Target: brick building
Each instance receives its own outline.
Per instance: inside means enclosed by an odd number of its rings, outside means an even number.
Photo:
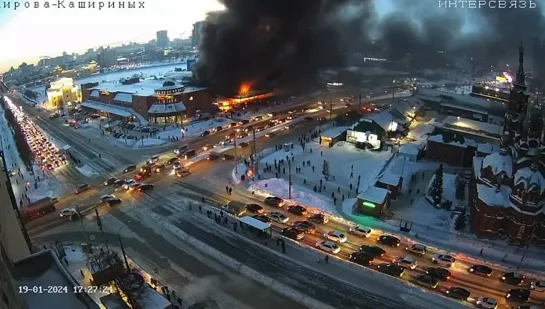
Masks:
[[[92,110],[105,113],[120,118],[157,123],[180,123],[185,119],[204,113],[213,113],[218,109],[214,103],[216,99],[206,88],[188,87],[174,81],[161,79],[143,80],[134,78],[111,83],[101,83],[93,87],[82,86],[82,107]]]
[[[508,110],[505,115],[504,133],[501,138],[500,151],[484,156],[479,151],[478,156],[473,158],[473,176],[470,185],[471,229],[478,237],[493,239],[501,238],[514,245],[522,245],[532,243],[536,245],[545,245],[545,165],[544,161],[545,147],[543,131],[543,118],[541,113],[528,104],[530,94],[526,91],[525,74],[523,66],[523,50],[522,45],[519,49],[519,67],[509,97]]]

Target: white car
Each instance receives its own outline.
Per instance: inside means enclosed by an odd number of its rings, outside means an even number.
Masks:
[[[69,217],[78,213],[77,212],[74,208],[66,208],[60,211],[60,216],[61,218],[65,217]]]
[[[101,202],[106,202],[112,199],[115,199],[116,198],[115,195],[111,194],[105,194],[107,195],[102,195],[100,198]]]
[[[539,292],[545,292],[545,280],[540,280],[538,281],[532,281],[530,284],[530,289]]]
[[[122,187],[124,190],[128,190],[129,189],[131,185],[135,184],[137,182],[133,179],[130,179],[126,180]]]
[[[427,247],[425,245],[419,244],[414,244],[409,247],[407,247],[404,249],[408,252],[410,252],[419,256],[423,256],[425,255],[427,251]]]
[[[370,236],[373,230],[367,227],[357,225],[357,226],[350,227],[350,233],[354,234],[359,236],[366,237]]]
[[[414,257],[410,256],[401,256],[394,260],[393,262],[401,266],[415,270],[414,269],[417,267],[418,263],[418,262]]]
[[[455,264],[455,258],[449,255],[440,254],[436,254],[432,259],[432,261],[434,264],[438,264],[444,267],[450,268],[451,267]]]
[[[322,240],[324,241],[319,241],[316,243],[316,247],[321,250],[335,254],[339,253],[341,248],[334,242],[330,241]]]
[[[498,302],[494,298],[488,297],[480,297],[477,301],[476,303],[479,308],[491,309],[495,309],[498,308]]]
[[[268,213],[266,216],[273,221],[280,223],[286,223],[289,221],[289,217],[279,212],[270,212],[272,213]]]
[[[325,238],[328,240],[333,241],[339,243],[345,243],[347,240],[347,238],[345,234],[339,231],[333,230],[334,231],[330,231],[324,234],[324,238]]]

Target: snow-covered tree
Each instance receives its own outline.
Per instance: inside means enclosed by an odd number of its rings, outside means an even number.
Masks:
[[[454,221],[454,226],[455,230],[460,231],[465,229],[466,223],[466,212],[465,208],[464,208],[461,213],[457,216],[455,222]]]
[[[433,200],[435,206],[438,206],[441,202],[443,190],[443,167],[441,164],[436,171],[431,185],[428,193]]]
[[[325,178],[327,179],[328,178],[330,174],[329,173],[329,165],[327,161],[325,160],[324,159],[322,173],[324,177]]]

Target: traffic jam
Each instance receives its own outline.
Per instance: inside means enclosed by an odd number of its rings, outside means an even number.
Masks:
[[[222,207],[227,212],[240,217],[247,214],[258,220],[272,225],[274,231],[303,245],[312,246],[326,255],[348,260],[354,263],[412,283],[456,300],[482,308],[502,308],[501,303],[507,303],[512,308],[528,308],[537,309],[545,297],[545,281],[538,278],[527,278],[525,274],[520,272],[501,272],[485,265],[467,263],[456,259],[456,254],[449,254],[403,238],[359,225],[346,225],[324,213],[291,202],[278,197],[271,196],[264,199],[263,206],[253,203],[245,205],[243,210],[233,212],[231,202]]]

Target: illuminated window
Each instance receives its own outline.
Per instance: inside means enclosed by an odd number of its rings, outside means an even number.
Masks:
[[[375,208],[376,206],[376,205],[370,202],[365,201],[361,204],[364,206],[370,208]]]

